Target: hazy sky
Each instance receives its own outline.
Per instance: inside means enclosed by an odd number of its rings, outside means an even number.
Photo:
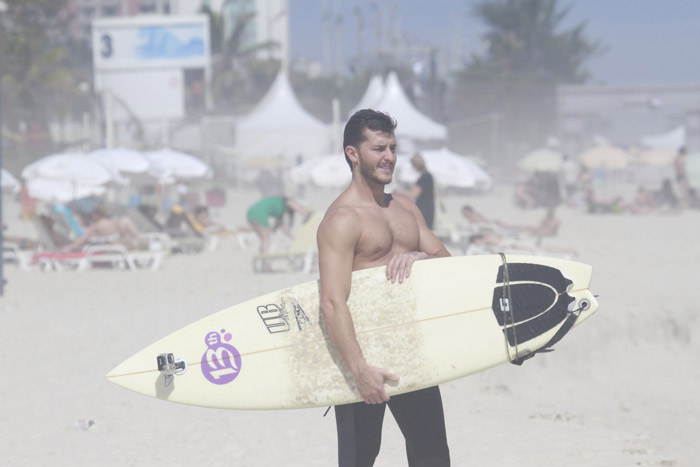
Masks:
[[[614,84],[700,82],[700,0],[560,0],[560,6],[571,5],[571,10],[564,25],[569,27],[586,21],[587,38],[599,41],[608,47],[605,53],[590,60],[587,67],[596,81]],[[401,33],[418,41],[434,45],[445,46],[458,43],[464,56],[479,49],[481,35],[485,28],[471,14],[471,0],[404,0],[393,2],[386,0],[327,0],[327,4],[342,14],[343,52],[345,59],[356,55],[356,17],[352,7],[359,6],[366,22],[364,49],[368,50],[373,30],[370,16],[375,16],[379,4],[385,33],[392,28],[388,18],[392,2],[397,5]],[[323,60],[323,27],[322,0],[290,0],[290,30],[292,55]]]

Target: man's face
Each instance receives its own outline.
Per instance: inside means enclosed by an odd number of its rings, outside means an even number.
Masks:
[[[396,162],[396,140],[394,134],[378,132],[364,129],[365,139],[360,145],[356,152],[356,157],[358,162],[357,166],[363,178],[369,182],[384,185],[389,184],[392,180],[393,173]]]

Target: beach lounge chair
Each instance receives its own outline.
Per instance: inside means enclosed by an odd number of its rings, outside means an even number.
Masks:
[[[161,251],[129,251],[123,245],[115,244],[104,244],[102,245],[88,245],[82,250],[85,254],[78,259],[77,268],[78,271],[84,271],[89,267],[104,267],[134,270],[145,269],[156,270],[160,267],[164,253]]]
[[[253,258],[253,270],[256,272],[273,272],[279,270],[278,265],[282,264],[292,271],[302,271],[309,274],[317,266],[318,258],[316,239],[316,233],[323,217],[323,213],[314,212],[310,216],[297,230],[287,249],[283,252],[276,253],[258,254]]]
[[[207,250],[211,251],[215,250],[218,244],[218,237],[211,235],[204,231],[199,231],[192,222],[192,216],[186,213],[182,207],[174,204],[171,208],[163,230],[177,243],[175,252],[189,253]]]
[[[70,243],[66,234],[60,231],[61,227],[55,224],[53,219],[45,215],[38,215],[33,220],[41,249],[31,254],[31,264],[38,264],[42,271],[57,271],[74,270],[83,271],[90,267],[108,266],[132,270],[147,268],[154,270],[159,268],[163,257],[163,252],[155,251],[128,251],[123,245],[111,243],[97,244],[88,244],[80,251],[74,251],[68,252],[60,249]]]
[[[32,252],[22,250],[17,243],[8,241],[2,241],[2,257],[3,263],[10,263],[15,264],[20,268],[26,270],[30,268]]]
[[[193,234],[180,228],[167,228],[155,220],[152,215],[147,214],[148,206],[132,207],[127,207],[111,204],[106,206],[107,211],[112,215],[119,216],[128,216],[132,221],[142,237],[147,241],[150,250],[161,250],[170,253],[197,253],[203,251],[207,246],[207,240],[201,236]]]
[[[62,271],[67,268],[74,269],[77,267],[77,261],[87,253],[83,252],[65,252],[61,251],[62,247],[69,244],[70,240],[64,226],[57,224],[53,218],[44,214],[40,214],[32,218],[32,223],[36,231],[39,248],[31,256],[30,264],[38,264],[41,270],[46,271]]]

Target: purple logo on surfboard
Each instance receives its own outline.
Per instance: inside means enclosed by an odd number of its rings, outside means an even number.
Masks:
[[[231,340],[232,336],[223,329],[219,332],[213,331],[206,334],[205,341],[208,347],[201,359],[201,367],[203,375],[209,382],[219,385],[227,384],[233,381],[239,375],[241,368],[241,357],[237,349],[227,342]]]

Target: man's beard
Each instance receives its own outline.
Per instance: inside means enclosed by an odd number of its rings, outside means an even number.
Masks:
[[[380,172],[381,169],[376,164],[372,165],[365,163],[360,159],[359,169],[361,174],[365,180],[374,183],[381,185],[386,185],[392,182],[393,174],[393,166],[391,172],[385,175],[384,173]]]

